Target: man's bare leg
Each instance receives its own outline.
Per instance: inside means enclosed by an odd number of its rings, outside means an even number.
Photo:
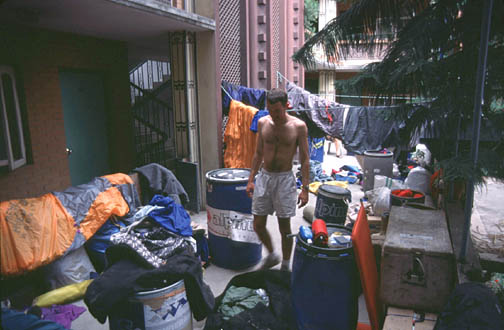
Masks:
[[[282,263],[281,270],[289,270],[291,256],[293,244],[293,238],[288,236],[292,233],[291,229],[290,218],[278,218],[279,231],[281,235],[282,251],[283,258]]]
[[[340,157],[342,156],[341,147],[341,141],[339,139],[335,138],[333,141],[335,145],[335,149],[336,157]]]
[[[281,262],[280,261],[280,257],[273,251],[273,247],[270,235],[266,227],[267,216],[262,216],[254,215],[254,230],[258,236],[260,240],[264,245],[270,254],[264,259],[261,268],[265,269],[270,268]]]
[[[264,245],[270,254],[273,252],[273,248],[270,235],[266,228],[267,216],[262,216],[254,215],[254,230],[258,236],[260,240]]]

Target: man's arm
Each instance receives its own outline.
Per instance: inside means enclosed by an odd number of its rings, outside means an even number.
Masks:
[[[298,198],[299,207],[302,207],[307,204],[309,192],[307,188],[309,184],[309,176],[310,166],[309,159],[308,138],[307,125],[302,121],[299,126],[298,142],[299,148],[299,153],[301,165],[302,185],[301,192]]]
[[[258,171],[263,160],[263,149],[262,126],[262,117],[258,122],[257,141],[256,146],[256,150],[253,157],[251,166],[251,170],[246,190],[247,195],[252,198],[255,186],[254,183],[254,179]]]

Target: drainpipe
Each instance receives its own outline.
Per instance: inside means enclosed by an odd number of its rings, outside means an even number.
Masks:
[[[488,48],[488,43],[491,21],[491,16],[493,0],[485,0],[483,8],[482,17],[479,52],[477,77],[474,104],[473,119],[473,129],[471,149],[471,157],[474,169],[476,169],[478,158],[478,151],[480,135],[481,111],[481,107],[483,102],[486,67]],[[470,234],[471,216],[474,194],[474,181],[472,178],[467,182],[466,193],[466,197],[464,213],[464,224],[461,249],[459,257],[462,262],[466,261],[467,246]]]

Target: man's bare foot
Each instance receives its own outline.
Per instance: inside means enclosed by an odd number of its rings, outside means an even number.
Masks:
[[[275,266],[281,262],[281,256],[274,252],[272,253],[270,253],[267,257],[263,259],[262,265],[260,267],[260,269],[266,270],[264,269],[269,269]]]

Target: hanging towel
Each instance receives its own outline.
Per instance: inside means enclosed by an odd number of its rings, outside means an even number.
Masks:
[[[256,108],[249,106],[237,101],[231,100],[229,115],[229,120],[225,132],[224,141],[226,145],[226,149],[224,155],[224,166],[227,168],[250,168],[255,151],[256,145],[256,135],[249,129],[254,116],[258,110]]]

